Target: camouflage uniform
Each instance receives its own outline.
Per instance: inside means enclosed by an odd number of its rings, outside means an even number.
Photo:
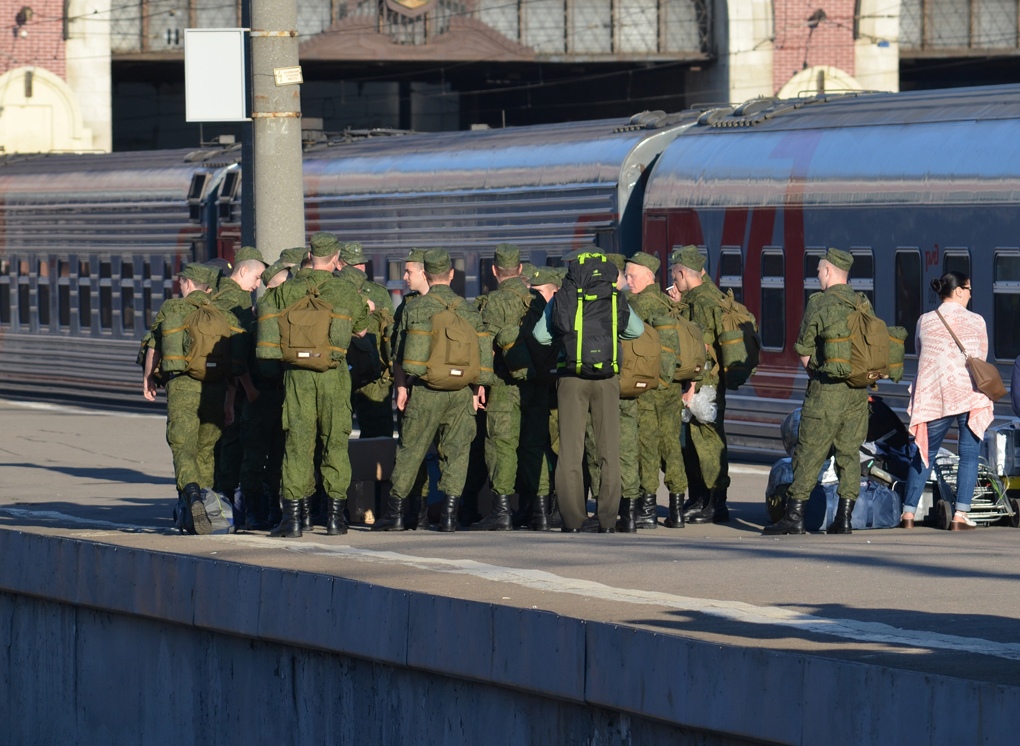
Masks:
[[[787,492],[790,500],[806,500],[816,485],[821,468],[834,449],[839,486],[839,497],[851,501],[857,500],[860,488],[859,449],[867,434],[868,416],[868,393],[866,388],[851,388],[843,381],[835,381],[813,374],[808,383],[801,415],[798,442],[793,454],[794,481]],[[824,361],[822,331],[834,325],[844,323],[858,297],[848,284],[838,284],[810,297],[795,347],[799,355],[810,356],[809,371],[813,372]]]
[[[409,395],[402,419],[400,436],[391,478],[392,485],[385,519],[377,524],[378,529],[402,528],[403,501],[412,495],[419,480],[420,469],[430,445],[437,438],[441,473],[438,488],[447,495],[448,503],[444,521],[456,520],[456,504],[463,490],[467,472],[470,445],[475,433],[475,423],[472,388],[468,386],[456,391],[443,391],[430,389],[416,377],[409,381]],[[425,324],[448,304],[459,298],[448,285],[437,284],[430,287],[429,292],[406,303],[395,336],[398,341],[395,361],[402,365],[404,341],[410,325]],[[462,302],[456,309],[457,315],[468,321],[479,333],[480,348],[492,342],[483,334],[484,324],[473,304]],[[399,526],[392,525],[400,515]]]
[[[321,441],[322,451],[321,467],[323,486],[330,501],[345,502],[351,477],[351,468],[348,453],[348,439],[352,428],[350,402],[350,376],[346,365],[341,362],[337,367],[322,372],[290,366],[285,367],[282,425],[285,432],[285,449],[282,467],[283,497],[285,501],[297,501],[311,496],[315,490],[314,455],[317,441]],[[352,335],[362,331],[367,327],[368,308],[351,284],[335,277],[326,270],[306,268],[298,271],[294,277],[280,286],[275,297],[277,310],[281,312],[306,296],[309,283],[318,286],[320,299],[332,305],[334,312],[350,316]],[[345,349],[351,344],[349,339],[330,339],[331,345]]]

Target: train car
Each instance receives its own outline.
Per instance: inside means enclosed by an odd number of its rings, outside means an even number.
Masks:
[[[140,340],[164,299],[171,296],[174,274],[183,262],[215,255],[217,197],[221,189],[237,183],[237,155],[219,148],[206,151],[171,151],[101,155],[10,156],[0,164],[0,388],[39,396],[68,391],[82,397],[125,399],[139,395],[139,370],[131,364]]]
[[[621,119],[378,138],[309,150],[304,161],[307,231],[332,231],[342,238],[361,241],[372,264],[369,275],[398,295],[402,287],[403,260],[410,248],[444,247],[450,251],[456,270],[454,289],[459,293],[473,298],[494,286],[490,267],[496,243],[515,242],[529,262],[556,264],[561,256],[578,247],[595,244],[607,251],[632,253],[640,248],[641,212],[645,183],[658,155],[698,116],[691,112],[674,115],[652,112]]]
[[[820,257],[829,245],[848,250],[855,256],[850,284],[870,297],[880,318],[909,330],[905,384],[880,383],[879,390],[902,413],[916,363],[913,335],[918,317],[939,304],[928,283],[953,268],[972,275],[973,309],[987,320],[991,355],[1008,378],[1008,365],[1020,352],[1020,335],[1016,332],[1020,292],[1020,85],[907,93],[856,93],[791,100],[761,99],[736,108],[708,111],[664,152],[654,168],[644,196],[644,249],[665,257],[673,247],[695,243],[707,254],[709,273],[722,289],[730,288],[758,318],[763,346],[761,367],[750,383],[728,400],[727,417],[735,447],[777,449],[778,424],[800,399],[806,382],[793,348],[807,297],[819,289],[816,273]]]

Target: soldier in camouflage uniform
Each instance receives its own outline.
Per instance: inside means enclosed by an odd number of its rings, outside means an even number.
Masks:
[[[851,388],[844,380],[832,380],[817,370],[825,361],[823,332],[834,327],[846,327],[846,320],[857,301],[857,296],[847,283],[853,257],[848,252],[831,248],[819,263],[818,276],[823,291],[810,296],[794,348],[810,377],[804,399],[797,443],[793,453],[793,482],[789,488],[786,513],[782,519],[763,528],[764,535],[804,534],[803,511],[807,500],[817,483],[820,470],[834,450],[838,481],[839,509],[828,533],[850,533],[850,518],[860,490],[859,450],[868,432],[868,393],[866,388]]]
[[[510,506],[511,496],[516,488],[522,412],[521,385],[524,379],[513,372],[523,367],[524,376],[529,366],[527,350],[524,340],[519,340],[521,323],[534,297],[520,276],[522,268],[519,249],[511,244],[499,244],[494,251],[493,274],[499,284],[498,288],[489,293],[480,315],[495,343],[494,358],[495,380],[486,395],[486,427],[485,456],[493,497],[493,509],[491,514],[472,526],[475,530],[512,530],[513,526]],[[533,501],[534,496],[521,494],[521,503]],[[524,352],[524,361],[511,356]],[[530,506],[521,506],[530,513]]]
[[[350,374],[344,361],[339,361],[337,366],[321,372],[289,365],[284,369],[284,388],[283,427],[285,431],[285,448],[282,469],[284,517],[270,535],[296,538],[302,535],[302,502],[308,500],[315,490],[314,454],[317,441],[322,443],[322,478],[328,501],[327,535],[346,534],[347,528],[344,513],[351,473],[348,451],[348,440],[352,427],[350,403]],[[363,336],[367,327],[368,307],[351,284],[333,276],[340,246],[336,237],[328,233],[316,233],[311,240],[311,267],[299,270],[293,278],[282,284],[274,295],[275,304],[265,307],[266,314],[260,316],[259,357],[273,359],[268,321],[283,315],[289,307],[304,298],[312,285],[318,289],[319,299],[331,305],[333,314],[349,318],[351,336]],[[349,336],[345,339],[329,339],[330,347],[346,350],[351,342]]]
[[[656,511],[656,493],[658,488],[660,467],[664,474],[664,481],[669,493],[669,516],[665,525],[672,528],[681,528],[684,524],[681,510],[687,486],[687,479],[680,447],[680,432],[683,412],[682,385],[660,380],[660,388],[642,394],[637,400],[640,429],[640,459],[641,502],[636,512],[635,524],[637,528],[655,528],[657,524]],[[645,323],[673,316],[679,309],[660,289],[656,275],[660,265],[659,259],[644,252],[638,252],[627,260],[626,273],[631,292],[627,298],[632,307]]]
[[[212,527],[201,501],[201,488],[213,489],[215,469],[215,447],[225,424],[229,424],[234,412],[230,402],[234,393],[229,376],[217,381],[199,381],[184,373],[163,373],[162,378],[165,384],[167,397],[167,421],[166,438],[172,452],[177,489],[186,501],[197,534],[211,534]],[[163,303],[151,328],[143,375],[143,394],[148,401],[155,401],[157,378],[165,335],[183,333],[179,323],[203,302],[207,302],[210,287],[216,282],[218,270],[194,263],[185,267],[178,275],[182,297],[171,299]],[[240,348],[232,345],[231,375],[239,373],[243,366]],[[238,320],[228,312],[223,313],[233,329],[240,329]]]
[[[260,395],[245,406],[241,419],[242,442],[244,451],[240,475],[240,491],[243,495],[247,528],[266,531],[280,522],[280,490],[282,461],[285,442],[282,427],[282,411],[284,398],[283,369],[280,360],[263,360],[256,357],[253,363],[249,357],[249,374]],[[262,274],[261,281],[266,290],[256,303],[256,316],[266,313],[265,309],[278,306],[277,288],[289,278],[288,267],[300,262],[300,257],[289,265],[285,261],[281,260],[269,266]]]
[[[224,428],[223,433],[217,445],[216,490],[225,495],[232,501],[235,527],[245,529],[247,509],[244,491],[236,492],[239,484],[244,454],[241,421],[248,404],[258,398],[259,393],[249,372],[255,365],[256,322],[252,299],[252,294],[261,284],[261,273],[269,266],[255,247],[243,247],[236,252],[230,275],[220,277],[213,297],[214,304],[220,309],[231,312],[238,320],[244,332],[243,337],[246,350],[244,371],[238,376],[234,405],[235,413],[232,424]]]
[[[425,255],[424,267],[429,287],[428,292],[408,302],[402,314],[396,335],[398,347],[395,353],[395,384],[397,409],[404,414],[392,477],[392,486],[384,516],[374,524],[373,530],[404,531],[405,500],[413,493],[427,450],[436,437],[442,473],[438,488],[446,494],[441,513],[439,531],[456,532],[458,502],[465,483],[470,444],[475,432],[475,412],[484,402],[484,385],[492,383],[491,358],[491,339],[484,331],[484,325],[474,305],[462,299],[454,312],[476,329],[483,368],[480,385],[470,385],[454,391],[433,390],[415,376],[406,376],[403,370],[408,329],[428,326],[434,316],[459,298],[449,286],[455,273],[448,252],[443,249],[429,249]]]
[[[375,437],[393,437],[392,378],[387,368],[380,379],[366,385],[352,393],[352,406],[362,438]],[[362,295],[373,301],[368,333],[374,335],[377,341],[391,334],[394,306],[388,289],[366,277],[361,289]],[[349,267],[366,272],[367,263],[360,242],[344,242],[339,255],[341,269]]]
[[[692,418],[688,426],[688,439],[684,447],[688,465],[688,474],[693,481],[698,473],[706,491],[698,492],[691,484],[691,498],[684,506],[683,518],[686,522],[695,524],[728,522],[727,491],[730,484],[728,469],[728,451],[724,426],[726,381],[721,366],[716,362],[710,369],[707,363],[701,380],[696,383],[696,390],[710,384],[716,388],[717,415],[714,422],[704,423]],[[703,273],[705,259],[695,246],[687,246],[671,255],[672,273],[676,288],[686,305],[685,316],[702,328],[706,345],[714,351],[716,360],[720,359],[719,336],[723,331],[721,309],[722,292]],[[689,467],[693,461],[696,469]]]

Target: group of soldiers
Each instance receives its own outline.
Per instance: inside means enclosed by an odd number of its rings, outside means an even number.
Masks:
[[[557,402],[556,346],[536,340],[535,330],[563,280],[566,269],[525,264],[516,245],[497,245],[492,270],[499,287],[471,302],[451,289],[455,270],[445,249],[411,250],[404,263],[405,294],[395,310],[387,290],[367,278],[361,245],[318,232],[307,247],[286,250],[270,265],[255,248],[241,248],[227,274],[214,264],[188,264],[179,274],[182,297],[166,301],[143,344],[144,394],[151,401],[161,383],[167,392],[167,432],[181,504],[191,512],[196,533],[210,531],[200,495],[207,488],[233,497],[235,526],[296,538],[313,526],[312,495],[324,494],[326,534],[347,533],[346,502],[351,476],[348,443],[355,414],[363,437],[392,436],[394,407],[399,437],[389,493],[372,529],[394,531],[429,528],[427,455],[434,447],[440,467],[438,529],[539,530],[634,532],[659,526],[656,497],[661,475],[670,496],[664,527],[681,528],[687,523],[728,523],[727,491],[730,483],[724,422],[726,373],[710,361],[696,381],[666,383],[633,399],[619,399],[620,495],[598,509],[596,518],[560,515],[554,473],[560,447]],[[705,258],[695,246],[674,250],[669,269],[673,283],[665,293],[659,283],[660,259],[646,253],[605,255],[619,270],[617,286],[642,322],[665,313],[682,315],[702,328],[706,349],[717,348],[722,330],[718,289],[704,271]],[[212,382],[165,370],[160,361],[170,319],[208,302],[223,312],[234,331],[230,374]],[[475,329],[481,364],[478,380],[456,390],[438,390],[411,372],[408,339],[428,332],[432,319],[450,310]],[[333,318],[346,320],[329,333],[338,363],[322,370],[307,369],[280,359],[280,338],[265,331],[308,293],[329,305]],[[381,348],[384,367],[377,379],[354,391],[343,355],[354,341],[367,335]],[[717,414],[713,421],[682,421],[683,405],[704,386],[715,387]],[[584,489],[599,495],[600,464],[588,455]],[[476,497],[488,480],[493,496],[491,513],[480,516]],[[822,266],[849,269],[850,254],[831,249]],[[828,452],[836,439],[816,428],[814,451]],[[797,533],[799,516],[794,512],[773,533]],[[833,396],[813,381],[807,401]],[[586,452],[598,452],[594,431],[588,423]],[[816,345],[802,333],[798,351]],[[252,306],[253,293],[261,285],[266,289]]]

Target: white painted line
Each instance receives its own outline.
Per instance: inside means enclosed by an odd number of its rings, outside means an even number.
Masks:
[[[732,463],[729,467],[729,473],[733,474],[752,475],[762,475],[767,476],[771,473],[771,468],[767,466],[749,465],[733,465]]]
[[[65,405],[43,402],[14,401],[0,399],[0,405],[45,411],[51,411],[78,415],[119,417],[128,418],[150,418],[165,419],[165,414],[150,414],[88,409],[71,405]]]

